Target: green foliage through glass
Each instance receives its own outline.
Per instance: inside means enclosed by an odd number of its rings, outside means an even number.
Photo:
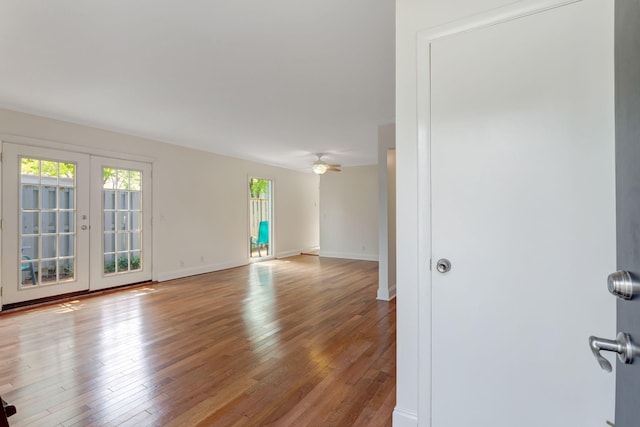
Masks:
[[[130,267],[126,258],[121,258],[118,263],[118,270],[119,272],[123,271],[136,270],[140,269],[140,257],[132,257]],[[104,265],[104,274],[116,273],[116,265],[115,260],[111,262]]]
[[[260,179],[254,178],[250,178],[250,187],[251,197],[257,198],[263,196],[267,196],[269,191],[269,180]]]
[[[21,158],[21,174],[26,175],[33,175],[37,176],[40,175],[48,177],[57,177],[57,176],[69,178],[75,178],[75,164],[71,163],[60,163],[53,161],[40,160],[31,158]]]

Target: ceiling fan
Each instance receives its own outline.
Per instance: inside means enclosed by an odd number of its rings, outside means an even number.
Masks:
[[[326,173],[327,171],[331,171],[340,172],[341,165],[332,165],[328,164],[322,160],[323,153],[317,153],[316,155],[318,159],[313,163],[312,167],[312,171],[316,174],[320,175]]]

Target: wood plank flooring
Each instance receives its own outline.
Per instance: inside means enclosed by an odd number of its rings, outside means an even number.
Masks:
[[[0,314],[0,396],[18,408],[18,413],[9,419],[11,426],[340,426],[390,426],[395,399],[395,303],[376,301],[378,263],[307,256],[298,256],[157,284],[129,288],[106,294]]]

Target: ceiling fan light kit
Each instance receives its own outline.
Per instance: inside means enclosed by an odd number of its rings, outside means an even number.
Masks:
[[[316,161],[312,166],[312,171],[316,174],[323,174],[327,172],[328,168],[326,164],[320,161]]]
[[[312,171],[316,174],[320,175],[325,173],[328,171],[341,172],[340,165],[329,165],[320,158],[324,155],[322,154],[316,154],[318,158],[312,165]]]

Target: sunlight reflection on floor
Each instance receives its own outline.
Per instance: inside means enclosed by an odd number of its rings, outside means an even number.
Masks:
[[[77,311],[81,309],[86,305],[79,300],[73,300],[75,301],[70,301],[58,304],[59,308],[55,310],[55,312],[60,314],[64,313],[68,313],[73,311]]]
[[[158,290],[154,288],[150,287],[145,287],[141,288],[137,288],[130,291],[136,295],[136,296],[140,296],[152,293],[158,292]]]
[[[254,349],[269,347],[271,351],[261,351],[257,352],[262,360],[281,356],[279,333],[281,327],[277,318],[277,294],[273,280],[273,264],[281,261],[267,261],[257,264],[251,264],[248,282],[248,294],[244,304],[243,316],[247,338],[250,340]]]

